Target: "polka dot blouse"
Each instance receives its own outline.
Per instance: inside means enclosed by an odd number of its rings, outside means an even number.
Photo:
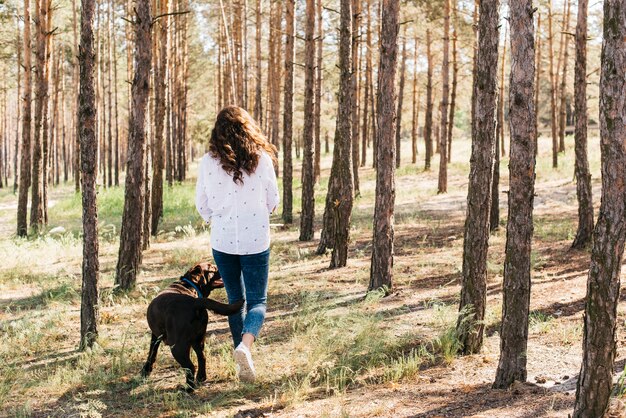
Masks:
[[[203,219],[211,224],[211,244],[212,248],[225,253],[242,255],[259,253],[266,250],[270,244],[269,216],[279,203],[279,196],[274,167],[270,156],[266,152],[261,152],[258,165],[254,173],[248,174],[242,173],[243,184],[234,183],[231,175],[224,171],[218,159],[206,153],[201,160],[196,188],[196,207]]]

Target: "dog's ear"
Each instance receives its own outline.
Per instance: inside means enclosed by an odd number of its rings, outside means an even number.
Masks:
[[[199,284],[203,277],[203,269],[201,264],[199,263],[194,266],[187,271],[184,275],[185,278],[196,284]]]

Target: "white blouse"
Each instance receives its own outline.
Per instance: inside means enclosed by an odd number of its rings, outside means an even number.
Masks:
[[[269,216],[279,203],[279,193],[272,158],[265,152],[261,150],[258,165],[255,171],[249,175],[243,171],[242,176],[243,184],[235,183],[232,176],[223,169],[219,160],[208,153],[202,157],[199,167],[199,173],[196,188],[196,207],[203,219],[211,224],[211,245],[213,249],[230,254],[243,255],[261,253],[270,247]]]

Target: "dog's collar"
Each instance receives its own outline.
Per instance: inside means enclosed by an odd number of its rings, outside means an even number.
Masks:
[[[198,298],[203,298],[203,295],[198,286],[188,279],[184,277],[181,277],[181,281],[186,283],[190,285],[196,291],[198,295]]]

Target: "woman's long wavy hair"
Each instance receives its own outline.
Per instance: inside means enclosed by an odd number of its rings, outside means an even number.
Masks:
[[[209,151],[212,156],[219,159],[224,170],[233,176],[234,183],[243,184],[243,171],[249,175],[256,170],[260,156],[259,152],[263,150],[269,154],[276,166],[277,162],[277,150],[275,146],[268,142],[257,123],[246,110],[236,106],[227,106],[219,112],[215,125],[212,131],[209,146]]]

